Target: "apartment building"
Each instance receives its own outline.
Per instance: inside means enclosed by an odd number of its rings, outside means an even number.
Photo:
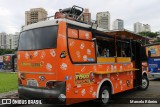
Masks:
[[[102,29],[110,30],[110,14],[107,10],[106,12],[101,12],[97,13],[96,18],[97,23],[99,28],[104,28]]]
[[[6,49],[7,47],[6,42],[7,34],[5,32],[1,32],[0,35],[0,49]]]
[[[135,22],[137,23],[134,23],[134,31],[135,33],[144,32],[151,32],[151,26],[148,24],[143,24],[139,22]]]
[[[137,33],[144,31],[143,30],[142,23],[138,22],[134,23],[134,32]]]
[[[120,30],[124,29],[124,21],[121,19],[116,19],[113,23],[113,27],[112,25],[113,29],[114,30]]]
[[[151,26],[148,24],[143,24],[143,32],[151,32]]]
[[[33,8],[31,9],[29,10],[31,11],[26,11],[25,14],[25,25],[29,25],[30,24],[35,23],[41,20],[45,20],[46,19],[48,14],[46,10],[42,8]]]
[[[19,32],[17,32],[14,34],[8,34],[4,32],[0,33],[0,49],[16,49],[18,46]]]
[[[91,24],[91,12],[90,14],[89,9],[84,9],[83,16],[83,21],[84,21],[89,24]]]

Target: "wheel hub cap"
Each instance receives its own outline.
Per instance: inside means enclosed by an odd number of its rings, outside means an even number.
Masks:
[[[103,103],[107,103],[109,99],[109,94],[108,90],[104,90],[102,93],[102,101]]]
[[[142,79],[142,88],[146,88],[147,86],[147,80],[146,79]]]

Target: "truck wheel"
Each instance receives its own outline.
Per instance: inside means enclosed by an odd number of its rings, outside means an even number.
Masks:
[[[142,79],[142,84],[139,88],[141,89],[139,90],[146,90],[147,89],[149,85],[149,81],[147,77],[145,76],[143,76]]]
[[[99,99],[101,104],[107,104],[109,101],[111,95],[110,88],[107,86],[102,86],[99,93]]]

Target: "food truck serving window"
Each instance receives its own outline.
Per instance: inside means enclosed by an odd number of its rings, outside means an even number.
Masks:
[[[18,50],[34,50],[43,49],[52,48],[56,48],[57,44],[57,35],[58,27],[56,26],[48,26],[50,27],[46,27],[34,29],[22,32],[20,35],[19,46]]]

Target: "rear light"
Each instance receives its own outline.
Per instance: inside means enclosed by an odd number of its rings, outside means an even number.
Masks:
[[[46,87],[50,89],[53,88],[55,88],[58,84],[60,82],[56,81],[50,81],[46,83]]]
[[[22,82],[20,78],[18,78],[18,85],[22,85]]]

